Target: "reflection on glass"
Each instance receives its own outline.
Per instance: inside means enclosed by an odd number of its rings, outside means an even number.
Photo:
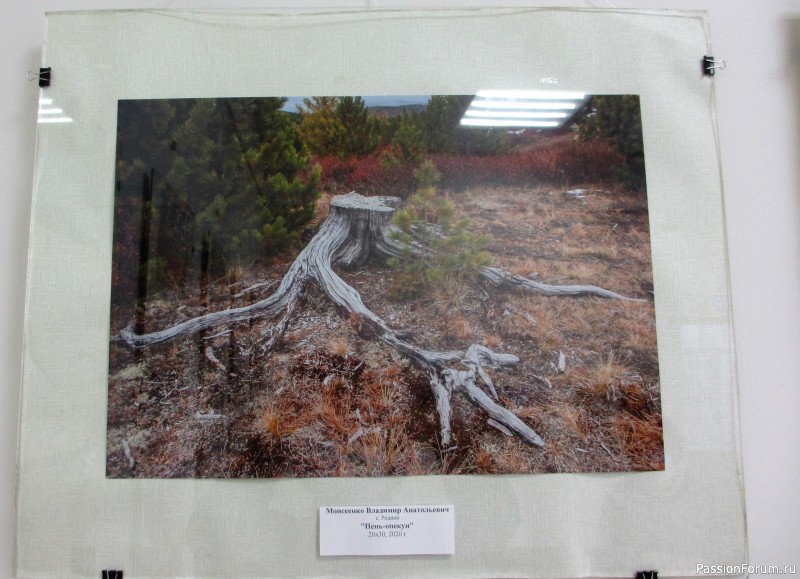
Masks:
[[[39,101],[38,118],[37,122],[41,124],[46,123],[69,123],[74,122],[72,118],[64,114],[63,109],[53,105],[54,99],[43,97]]]
[[[586,103],[586,94],[577,92],[530,90],[482,90],[477,92],[461,120],[461,125],[478,127],[558,128],[563,124]]]

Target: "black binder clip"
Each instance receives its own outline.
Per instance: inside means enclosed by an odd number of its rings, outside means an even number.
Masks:
[[[40,68],[38,74],[34,73],[33,71],[29,71],[27,75],[27,80],[30,81],[34,80],[38,80],[39,87],[49,87],[51,83],[51,70],[50,66],[45,68]]]
[[[704,56],[702,62],[703,74],[710,76],[714,76],[716,69],[723,70],[725,69],[725,61],[721,60],[719,61],[715,60],[713,56]]]
[[[102,579],[123,579],[123,570],[102,570]]]
[[[636,574],[635,579],[658,579],[658,571],[652,570],[647,571],[638,571]]]

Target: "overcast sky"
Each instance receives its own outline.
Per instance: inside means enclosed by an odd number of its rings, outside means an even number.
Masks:
[[[431,95],[388,95],[386,96],[362,96],[365,102],[368,107],[379,106],[397,106],[426,105]],[[297,111],[296,106],[302,103],[303,99],[308,97],[288,97],[288,102],[284,105],[283,110],[293,112]]]

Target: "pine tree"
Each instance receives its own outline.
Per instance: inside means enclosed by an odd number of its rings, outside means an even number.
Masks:
[[[432,95],[421,118],[422,137],[427,151],[431,153],[439,153],[485,155],[499,154],[508,150],[508,141],[505,131],[490,128],[466,127],[461,125],[461,121],[472,100],[470,95]]]
[[[421,114],[414,112],[408,112],[405,108],[396,125],[396,129],[392,137],[392,144],[399,152],[402,160],[415,162],[421,160],[427,150],[421,125]]]
[[[638,95],[599,95],[593,97],[587,108],[588,112],[580,127],[580,135],[583,140],[604,139],[611,143],[625,158],[625,170],[619,178],[626,184],[635,189],[644,189],[646,185],[645,180],[644,151],[640,103]]]
[[[240,261],[248,256],[268,257],[281,251],[298,236],[300,230],[313,216],[316,199],[319,195],[320,171],[316,166],[309,171],[309,160],[303,150],[303,145],[295,133],[291,116],[281,109],[287,100],[282,98],[259,98],[248,101],[228,100],[226,105],[233,129],[233,139],[240,151],[238,162],[239,177],[243,177],[241,186],[236,186],[226,202],[228,209],[222,224],[226,232],[234,232],[229,239],[229,247]]]
[[[414,172],[418,187],[416,191],[407,201],[404,207],[396,211],[392,222],[397,227],[394,237],[407,248],[402,257],[389,259],[389,265],[399,269],[403,274],[397,279],[392,292],[395,298],[406,298],[415,297],[425,289],[446,287],[451,283],[460,287],[466,280],[476,278],[482,268],[490,264],[491,259],[485,248],[490,241],[489,237],[472,233],[468,229],[469,222],[464,219],[456,220],[455,207],[447,198],[437,192],[436,183],[441,179],[441,175],[432,162],[427,159]]]
[[[303,100],[303,105],[298,107],[300,121],[296,132],[310,153],[321,156],[337,156],[344,158],[369,154],[375,150],[381,138],[376,128],[376,122],[371,119],[364,101],[361,97],[311,97]]]
[[[115,260],[125,260],[126,250],[138,243],[142,229],[138,223],[144,218],[148,223],[147,249],[136,253],[154,290],[167,284],[182,286],[190,279],[199,277],[201,288],[209,275],[222,275],[230,265],[265,262],[297,238],[302,227],[310,221],[319,192],[320,171],[310,166],[302,144],[295,133],[292,115],[281,110],[287,100],[282,98],[256,98],[252,99],[211,99],[168,101],[132,101],[130,105],[121,105],[119,125],[117,215],[115,221]],[[121,208],[137,204],[131,218]],[[120,261],[118,283],[126,270]]]
[[[374,151],[378,142],[374,135],[365,102],[361,97],[348,97],[339,98],[336,108],[336,114],[343,129],[338,144],[338,154],[343,157],[366,155]]]
[[[313,97],[303,99],[303,105],[298,105],[297,109],[300,116],[300,122],[296,128],[297,133],[311,154],[322,156],[337,155],[340,144],[341,136],[344,129],[337,113],[338,97]]]

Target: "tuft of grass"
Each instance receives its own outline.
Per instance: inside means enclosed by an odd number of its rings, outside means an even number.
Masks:
[[[392,381],[382,380],[371,380],[365,384],[362,397],[359,402],[360,406],[366,411],[379,415],[396,406],[396,400],[398,396],[397,390],[393,386]]]
[[[659,417],[651,416],[644,418],[639,418],[624,414],[620,414],[611,419],[612,431],[616,438],[622,455],[629,459],[634,467],[643,470],[663,470],[662,428]]]
[[[509,440],[501,452],[497,454],[494,460],[498,472],[505,473],[515,473],[526,472],[529,466],[529,462],[524,451],[521,447],[519,442],[515,441]]]
[[[449,275],[443,277],[440,281],[433,286],[434,294],[434,302],[437,308],[443,312],[449,312],[461,310],[469,293],[469,289],[467,281],[461,276],[455,275]]]
[[[535,428],[539,428],[543,424],[544,418],[544,411],[538,407],[521,407],[514,409],[514,414],[530,423]]]
[[[586,434],[586,430],[584,414],[581,408],[565,403],[556,404],[555,412],[566,430],[573,433],[581,438],[585,438]]]
[[[483,341],[484,345],[489,348],[495,348],[500,347],[503,343],[502,338],[498,336],[493,334],[488,335],[484,336]]]
[[[472,334],[472,330],[468,321],[459,310],[443,322],[443,332],[446,337],[450,337],[462,340],[466,340],[470,338]]]
[[[610,245],[602,245],[598,244],[594,245],[577,247],[566,245],[562,248],[562,255],[567,258],[572,259],[598,259],[610,261],[616,260],[619,256],[619,251],[616,246]]]
[[[400,379],[403,375],[404,369],[401,365],[390,363],[382,368],[381,372],[381,376],[383,380],[390,381],[396,381]]]
[[[484,446],[484,445],[480,445],[474,452],[474,465],[477,472],[492,474],[497,472],[497,466],[495,463],[495,453]]]
[[[406,456],[409,452],[411,447],[403,423],[397,427],[386,430],[379,428],[374,428],[357,439],[354,443],[353,455],[365,464],[366,476],[383,476],[397,473],[401,469],[401,465],[407,465],[410,459]]]
[[[350,347],[346,340],[340,339],[335,339],[329,344],[328,349],[329,353],[333,355],[343,357],[347,356],[350,351]]]
[[[398,474],[403,474],[411,476],[426,475],[431,474],[430,465],[426,466],[424,458],[425,451],[420,444],[414,443],[413,447],[403,454],[401,458],[398,462]]]
[[[280,440],[290,436],[304,425],[304,417],[297,413],[297,409],[284,401],[271,401],[265,405],[261,412],[256,425],[256,430],[273,438]]]
[[[323,193],[319,198],[316,203],[314,212],[314,216],[310,225],[314,227],[319,225],[327,219],[330,211],[330,205],[334,195],[329,193]]]
[[[538,273],[540,270],[539,264],[534,259],[525,259],[520,261],[516,261],[512,264],[504,268],[517,275],[528,278],[533,274],[538,274],[532,278],[534,279],[539,278]]]
[[[249,272],[249,268],[243,263],[238,262],[227,267],[225,283],[230,287],[231,294],[235,292],[233,287],[243,281]]]
[[[600,361],[593,367],[588,369],[582,376],[582,390],[587,396],[613,401],[617,399],[622,387],[632,384],[638,377],[629,366],[617,359],[616,355],[611,351],[606,359]]]
[[[351,312],[348,318],[347,322],[352,332],[356,334],[360,334],[364,326],[364,322],[360,315],[355,312]]]
[[[339,388],[333,387],[338,378],[334,378],[330,385],[323,393],[318,414],[323,423],[334,439],[341,441],[346,441],[356,430],[356,423],[350,416],[348,408],[342,403],[342,399],[338,394]]]

